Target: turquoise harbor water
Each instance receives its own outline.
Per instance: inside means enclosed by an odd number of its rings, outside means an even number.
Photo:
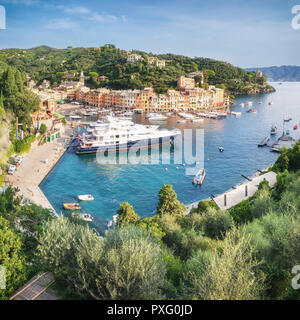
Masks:
[[[54,169],[41,184],[41,188],[57,212],[62,212],[62,202],[76,202],[78,194],[91,194],[95,197],[95,201],[87,203],[81,203],[82,211],[94,215],[94,220],[93,226],[103,233],[108,222],[116,212],[120,203],[127,201],[134,206],[135,211],[142,217],[155,214],[158,198],[158,191],[165,184],[171,184],[177,193],[179,200],[186,204],[210,197],[211,194],[217,195],[222,193],[244,180],[241,175],[252,176],[256,171],[267,167],[276,161],[278,154],[270,152],[268,148],[258,148],[257,145],[262,139],[270,134],[270,128],[273,123],[279,128],[279,136],[282,132],[283,117],[286,113],[294,119],[285,126],[294,138],[300,138],[299,129],[294,132],[293,127],[296,123],[300,128],[300,83],[272,83],[277,91],[269,94],[253,96],[239,96],[231,111],[243,112],[241,118],[230,116],[223,120],[207,120],[203,123],[192,124],[188,122],[184,124],[177,124],[174,117],[165,122],[161,127],[182,129],[191,128],[203,128],[205,132],[205,166],[207,177],[202,187],[197,187],[192,185],[193,176],[185,176],[185,167],[180,165],[102,165],[97,163],[95,155],[77,156],[71,151],[67,152]],[[257,114],[247,113],[247,106],[241,108],[239,103],[253,101],[253,108],[257,110]],[[224,146],[225,152],[219,153],[218,146]],[[145,123],[146,121],[138,117],[134,121]],[[270,100],[274,100],[274,105],[268,106]]]

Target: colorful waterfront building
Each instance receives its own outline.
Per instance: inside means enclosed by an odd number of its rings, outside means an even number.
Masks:
[[[183,76],[179,77],[177,84],[179,90],[191,89],[195,88],[195,80],[192,78],[187,78]]]

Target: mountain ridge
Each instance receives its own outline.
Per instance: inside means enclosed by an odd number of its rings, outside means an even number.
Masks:
[[[261,70],[265,76],[266,76],[269,81],[300,81],[300,66],[292,65],[284,65],[280,66],[261,67],[253,68],[245,68],[246,71],[252,72],[256,70]]]

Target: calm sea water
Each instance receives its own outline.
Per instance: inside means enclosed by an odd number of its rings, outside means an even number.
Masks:
[[[269,135],[271,124],[277,125],[280,135],[283,129],[283,118],[286,113],[294,119],[285,126],[295,138],[300,138],[299,129],[294,132],[293,127],[296,123],[300,128],[300,83],[272,83],[277,91],[273,93],[254,96],[238,96],[232,110],[242,112],[241,118],[230,116],[223,120],[207,120],[203,123],[191,124],[193,123],[177,124],[175,118],[171,118],[161,127],[182,129],[191,128],[203,128],[205,133],[205,167],[207,175],[204,185],[200,188],[192,185],[193,177],[185,175],[185,167],[180,165],[102,165],[97,163],[95,155],[78,156],[68,151],[54,169],[42,183],[41,188],[57,212],[62,212],[62,202],[76,202],[78,194],[91,194],[95,197],[95,201],[81,204],[83,212],[91,213],[94,217],[93,226],[103,233],[108,222],[116,212],[120,203],[127,201],[134,206],[135,211],[143,217],[155,214],[158,198],[158,191],[165,184],[171,184],[177,193],[179,200],[186,204],[209,198],[211,194],[219,195],[245,179],[241,175],[251,176],[259,169],[266,168],[276,161],[278,154],[270,152],[268,148],[258,148],[257,144],[265,137]],[[257,110],[257,114],[247,113],[247,106],[241,109],[240,104],[253,100],[253,108]],[[148,123],[144,119],[137,117],[135,122]],[[224,146],[225,152],[220,154],[218,146]],[[270,100],[274,100],[274,105],[268,106]]]

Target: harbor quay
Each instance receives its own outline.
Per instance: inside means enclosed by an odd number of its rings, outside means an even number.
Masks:
[[[74,131],[69,127],[63,129],[60,139],[41,145],[37,141],[33,143],[30,151],[24,158],[18,169],[14,175],[8,177],[7,184],[20,189],[19,194],[23,196],[24,199],[48,209],[55,211],[52,206],[39,187],[40,184],[43,180],[51,171],[64,154],[69,144],[70,138]]]

